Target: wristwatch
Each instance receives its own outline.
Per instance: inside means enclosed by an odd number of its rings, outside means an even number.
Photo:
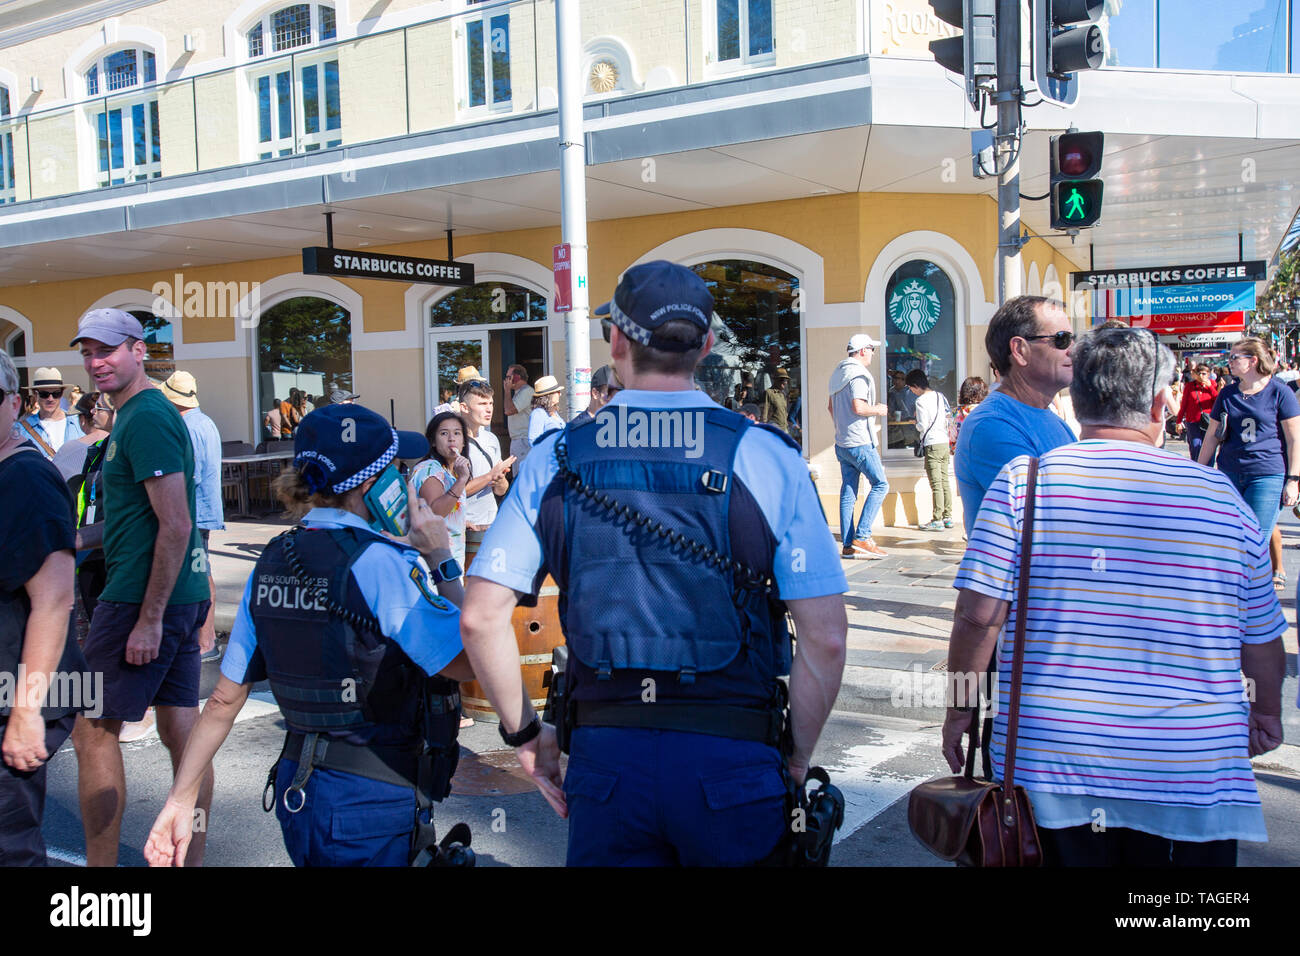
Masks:
[[[517,732],[512,734],[507,732],[503,722],[498,724],[499,732],[504,742],[513,749],[525,744],[537,737],[541,730],[541,718],[535,711],[532,720]]]
[[[1294,475],[1287,475],[1285,479],[1287,482],[1294,481],[1300,481],[1300,476]]]
[[[445,560],[434,567],[431,570],[435,584],[456,579],[462,575],[462,570],[454,557]]]

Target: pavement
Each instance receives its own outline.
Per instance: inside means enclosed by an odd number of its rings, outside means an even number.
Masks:
[[[835,866],[944,866],[911,838],[906,821],[906,794],[919,782],[948,772],[939,750],[939,727],[943,717],[942,680],[955,595],[951,585],[964,548],[960,529],[938,533],[891,527],[875,535],[889,557],[879,560],[847,560],[848,661],[841,692],[813,756],[847,797],[846,821],[836,836]],[[440,832],[459,819],[470,823],[481,866],[561,866],[568,830],[532,786],[490,721],[481,720],[461,734],[461,761],[450,797],[436,810]],[[260,795],[283,742],[284,723],[265,684],[258,684],[216,760],[217,789],[209,819],[208,865],[288,865],[275,815],[262,812]],[[1295,626],[1287,635],[1289,677],[1283,689],[1286,744],[1254,761],[1270,842],[1240,844],[1241,866],[1300,864],[1300,718],[1295,709]],[[121,747],[130,785],[119,855],[121,866],[142,866],[141,848],[170,783],[172,765],[154,729],[139,740]],[[212,564],[217,586],[217,625],[223,641],[233,622],[245,582],[264,546],[290,523],[271,519],[233,522],[211,539]],[[76,761],[69,743],[50,765],[44,834],[54,865],[84,866]],[[1300,523],[1287,511],[1283,520],[1286,570],[1291,581],[1300,580]],[[208,696],[216,682],[218,667],[204,665],[201,697]],[[1289,590],[1280,595],[1288,620],[1295,625],[1295,595]]]

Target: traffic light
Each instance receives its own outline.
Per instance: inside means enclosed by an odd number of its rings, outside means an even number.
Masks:
[[[1104,135],[1100,132],[1072,132],[1051,137],[1050,229],[1057,230],[1089,228],[1097,224],[1101,214],[1103,198],[1103,180],[1096,178],[1100,170],[1104,151]]]
[[[1105,40],[1100,27],[1095,22],[1103,12],[1104,0],[1034,0],[1032,53],[1036,83],[1043,98],[1059,105],[1068,106],[1074,104],[1078,94],[1077,72],[1100,68],[1105,58]]]
[[[948,70],[964,77],[967,98],[975,109],[979,108],[979,88],[986,85],[997,77],[997,55],[995,22],[996,0],[929,0],[929,5],[939,19],[962,30],[961,35],[932,41],[928,45],[936,60]]]

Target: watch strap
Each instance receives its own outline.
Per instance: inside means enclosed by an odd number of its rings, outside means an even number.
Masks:
[[[498,725],[499,733],[503,740],[508,746],[516,748],[525,744],[537,737],[541,730],[541,718],[535,711],[532,720],[518,731],[512,734],[507,732],[503,722]]]

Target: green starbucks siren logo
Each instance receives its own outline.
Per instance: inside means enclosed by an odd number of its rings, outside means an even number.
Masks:
[[[888,303],[889,316],[895,327],[903,333],[911,335],[923,334],[931,330],[939,319],[941,311],[940,299],[934,288],[927,282],[920,279],[909,279],[897,286]]]

